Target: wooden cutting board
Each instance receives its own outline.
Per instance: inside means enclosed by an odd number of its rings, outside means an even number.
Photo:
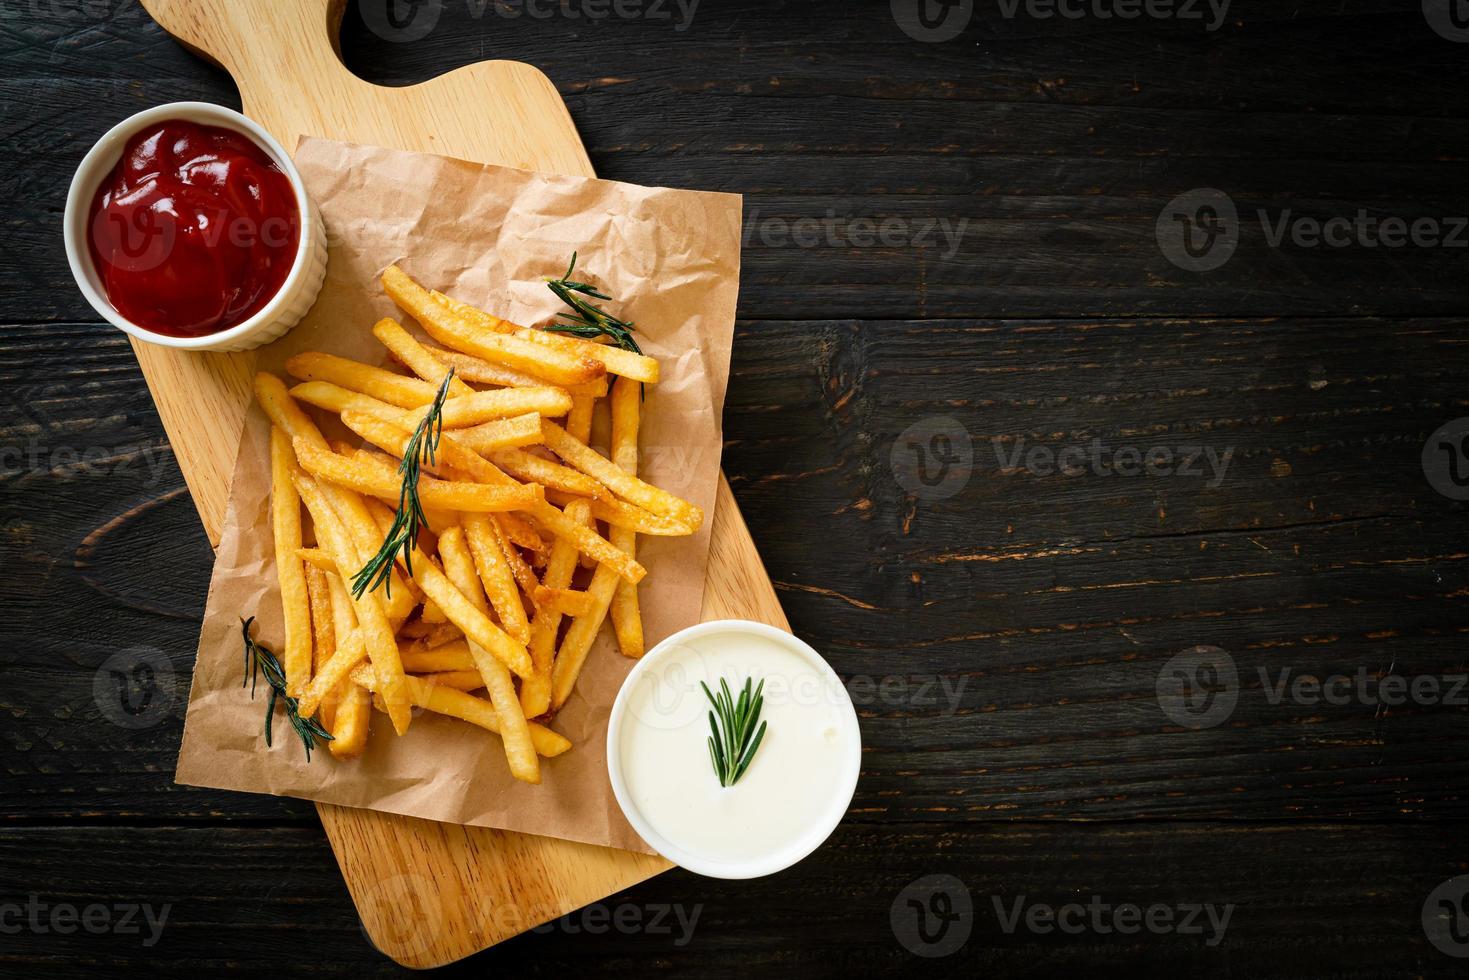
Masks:
[[[468,66],[426,83],[404,88],[386,88],[364,82],[345,69],[335,49],[345,0],[141,0],[152,18],[188,48],[228,70],[239,87],[244,110],[290,150],[301,135],[314,135],[547,172],[593,176],[591,165],[564,104],[552,84],[537,68],[501,60]],[[424,968],[451,962],[639,882],[670,866],[657,857],[531,835],[454,825],[330,805],[317,807],[368,937],[385,953],[405,966]],[[184,353],[134,342],[135,352],[209,537],[217,545],[253,373],[252,355]],[[721,477],[713,520],[711,555],[702,619],[746,618],[790,628],[727,484]]]

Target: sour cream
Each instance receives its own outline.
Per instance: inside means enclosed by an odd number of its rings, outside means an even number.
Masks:
[[[704,623],[669,637],[645,656],[629,675],[614,705],[609,727],[607,756],[614,793],[633,828],[659,853],[689,870],[716,877],[745,878],[772,873],[794,864],[821,844],[840,821],[853,796],[860,764],[860,733],[852,704],[839,678],[810,646],[781,630],[744,620]],[[748,677],[764,685],[761,719],[768,727],[747,771],[733,786],[721,787],[709,755],[711,705],[700,683],[717,693],[725,680],[736,700]]]

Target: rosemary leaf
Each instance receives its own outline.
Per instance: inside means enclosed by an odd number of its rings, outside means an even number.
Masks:
[[[721,678],[717,695],[701,680],[700,685],[713,707],[708,716],[711,733],[708,743],[712,767],[722,787],[733,786],[747,771],[766,733],[768,723],[758,720],[763,704],[763,681],[752,691],[752,678],[747,678],[737,700],[732,694],[727,681]]]
[[[584,296],[609,302],[612,298],[586,283],[571,280],[578,254],[574,251],[567,270],[562,278],[547,280],[548,289],[571,309],[570,313],[562,311],[556,315],[561,319],[546,326],[547,331],[559,332],[591,340],[606,336],[618,347],[641,355],[641,349],[632,335],[634,324],[613,316],[601,307],[588,301]]]
[[[419,497],[418,486],[423,465],[433,466],[442,433],[442,409],[455,372],[451,366],[437,392],[429,411],[415,429],[406,446],[398,469],[402,479],[397,513],[378,552],[352,577],[352,594],[358,598],[382,585],[391,598],[391,575],[394,562],[401,553],[407,574],[412,575],[412,553],[417,543],[420,530],[429,526]]]
[[[316,740],[332,741],[333,737],[313,718],[301,718],[298,701],[286,694],[286,679],[284,669],[275,654],[268,648],[256,642],[249,632],[255,618],[241,619],[244,648],[245,677],[241,682],[249,681],[252,701],[255,695],[255,683],[260,674],[264,674],[269,690],[264,727],[264,736],[268,747],[273,747],[273,720],[277,701],[285,706],[288,721],[302,742],[308,763]]]

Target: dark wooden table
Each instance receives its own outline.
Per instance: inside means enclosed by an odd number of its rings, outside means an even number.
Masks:
[[[1469,946],[1465,673],[1469,668],[1469,519],[1452,466],[1462,433],[1429,435],[1466,414],[1469,23],[1420,0],[1236,0],[1218,22],[1206,4],[1103,4],[1141,17],[1051,16],[1029,0],[956,4],[809,2],[623,6],[445,2],[435,29],[416,43],[389,43],[349,10],[341,46],[349,66],[371,80],[406,84],[488,56],[544,68],[563,94],[602,176],[745,194],[746,243],[724,463],[794,626],[850,680],[866,739],[863,775],[849,817],[826,847],[788,874],[731,884],[673,872],[460,965],[466,975],[1126,974],[1357,977],[1462,975]],[[72,284],[61,248],[60,213],[73,166],[103,129],[138,108],[183,98],[238,104],[229,79],[176,46],[127,0],[5,0],[0,20],[3,234],[0,244],[0,558],[0,767],[0,973],[30,977],[81,973],[370,975],[397,971],[365,941],[311,806],[299,801],[180,788],[171,779],[211,555],[127,343],[93,314]],[[160,709],[120,714],[106,665],[120,654],[157,665]]]

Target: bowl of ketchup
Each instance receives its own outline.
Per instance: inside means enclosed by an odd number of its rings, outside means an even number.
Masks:
[[[182,349],[224,351],[246,350],[279,338],[301,319],[315,300],[325,276],[326,254],[324,227],[289,156],[263,128],[238,112],[208,103],[184,102],[159,106],[134,115],[108,131],[82,160],[69,189],[64,221],[65,246],[74,277],[90,304],[109,322],[141,341]]]

